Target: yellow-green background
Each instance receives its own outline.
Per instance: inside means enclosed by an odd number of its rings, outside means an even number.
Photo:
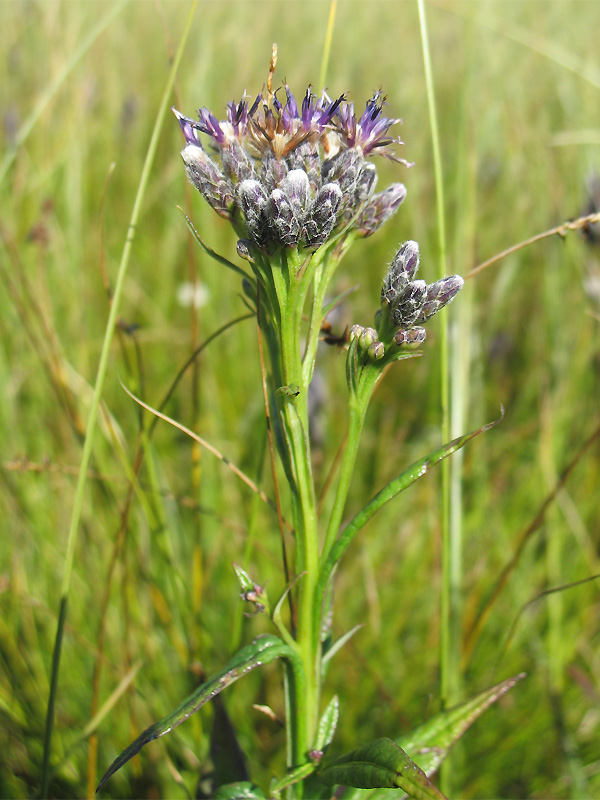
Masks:
[[[109,2],[4,1],[0,6],[1,158],[12,159],[0,183],[0,453],[0,796],[28,797],[39,792],[44,718],[67,535],[82,441],[108,310],[103,272],[113,284],[156,113],[189,8],[188,2],[127,2],[59,84],[23,142],[18,137],[76,51],[116,4]],[[89,744],[76,742],[91,718],[93,665],[101,657],[100,707],[136,664],[135,681],[98,726],[98,776],[140,730],[172,709],[207,674],[220,668],[238,644],[269,628],[262,618],[243,618],[231,561],[242,562],[276,599],[283,588],[276,520],[222,464],[165,423],[159,423],[138,492],[128,507],[127,465],[135,454],[140,412],[120,388],[119,379],[156,406],[195,346],[243,309],[238,279],[194,248],[177,204],[183,206],[210,247],[235,260],[235,240],[227,227],[184,182],[179,125],[169,117],[164,125],[137,229],[104,395],[106,413],[97,435],[77,549],[56,706],[51,796],[80,797],[87,792]],[[467,274],[479,261],[584,212],[586,178],[600,167],[600,3],[563,0],[428,3],[427,8],[444,169],[449,271]],[[507,411],[502,424],[466,449],[459,514],[464,540],[464,631],[471,623],[563,470],[598,424],[600,251],[571,232],[525,248],[471,280],[452,308],[452,375],[462,376],[454,405],[463,409],[462,433]],[[592,797],[600,795],[598,585],[594,581],[542,599],[523,612],[507,650],[505,640],[522,607],[541,592],[599,573],[599,450],[597,442],[582,456],[524,549],[463,667],[463,697],[523,670],[529,677],[477,723],[451,761],[456,797]],[[335,633],[366,623],[330,666],[328,695],[340,693],[341,725],[334,743],[337,753],[376,736],[397,735],[439,710],[440,476],[433,474],[381,512],[354,544],[337,579]],[[409,191],[403,208],[375,237],[354,246],[335,280],[337,290],[360,284],[342,308],[335,327],[372,320],[383,274],[400,241],[420,241],[423,278],[437,277],[437,232],[431,137],[416,2],[339,1],[326,83],[331,96],[347,92],[359,109],[374,89],[384,89],[390,116],[403,117],[401,155],[416,164],[411,170],[379,159],[380,187],[401,179]],[[301,97],[308,83],[317,87],[330,7],[329,2],[199,2],[172,103],[190,117],[204,104],[221,118],[228,100],[258,93],[266,78],[272,42],[279,43],[278,75]],[[197,431],[271,491],[269,474],[257,475],[263,428],[255,325],[245,321],[212,344],[180,384],[166,412]],[[349,511],[355,510],[404,466],[440,444],[438,321],[431,323],[423,358],[395,366],[376,395],[366,428]],[[112,778],[104,792],[117,797],[191,797],[206,762],[211,711],[205,709]],[[282,732],[251,704],[268,704],[282,714],[280,673],[274,666],[239,683],[224,697],[256,779],[265,786],[284,764]],[[345,395],[343,355],[333,347],[320,354],[324,381],[323,442],[316,470],[321,483],[344,434]],[[125,542],[111,583],[102,656],[98,634],[110,560],[126,507]],[[210,300],[195,314],[177,301],[178,286],[191,279],[205,284]]]

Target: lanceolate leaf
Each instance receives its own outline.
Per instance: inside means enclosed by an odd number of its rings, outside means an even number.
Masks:
[[[324,752],[331,742],[335,733],[339,717],[339,700],[337,695],[334,696],[326,708],[319,722],[314,748],[318,751]]]
[[[447,755],[452,746],[466,731],[470,726],[485,710],[513,687],[526,674],[522,673],[506,680],[479,694],[467,702],[445,712],[441,712],[411,732],[396,739],[397,743],[409,753],[429,776],[435,772]]]
[[[97,792],[108,779],[143,748],[147,743],[164,735],[180,724],[210,700],[234,682],[255,668],[267,664],[280,657],[287,658],[295,665],[297,657],[289,647],[278,637],[268,635],[259,637],[249,645],[239,650],[223,669],[199,687],[173,712],[148,728],[115,759],[99,783]]]
[[[318,583],[316,596],[321,598],[325,586],[335,566],[341,558],[356,535],[377,512],[384,505],[430,471],[431,468],[461,448],[471,440],[480,434],[489,430],[499,423],[505,414],[502,408],[502,417],[476,430],[455,439],[417,461],[391,481],[370,500],[354,517],[341,532],[321,570]]]
[[[417,762],[428,777],[435,773],[454,744],[486,709],[514,686],[525,674],[521,674],[504,681],[477,695],[467,702],[445,712],[441,712],[414,730],[396,739],[396,743],[413,759]],[[339,796],[344,800],[401,800],[406,791],[357,791],[349,788]]]
[[[431,782],[425,774],[393,740],[385,738],[381,738],[361,746],[339,758],[319,773],[318,778],[330,786],[335,785],[349,786],[364,789],[401,789],[405,794],[418,800],[444,800],[444,795]]]

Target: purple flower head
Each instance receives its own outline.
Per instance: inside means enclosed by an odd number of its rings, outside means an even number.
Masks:
[[[243,97],[238,104],[232,101],[227,102],[227,121],[231,127],[234,136],[240,141],[243,139],[246,133],[248,122],[248,104]]]
[[[352,103],[342,103],[337,111],[338,119],[337,131],[348,148],[359,148],[365,157],[376,150],[381,154],[393,160],[405,162],[387,148],[394,143],[403,144],[402,139],[389,136],[388,132],[391,126],[397,123],[401,123],[401,119],[388,118],[381,116],[385,98],[379,90],[367,102],[362,116],[357,120]]]
[[[319,96],[309,86],[299,103],[286,82],[277,90],[272,90],[273,64],[267,84],[253,101],[245,92],[239,101],[228,101],[224,119],[218,119],[207,107],[200,107],[196,121],[173,109],[186,140],[182,155],[190,179],[217,213],[246,228],[244,235],[269,254],[279,247],[317,249],[338,233],[355,230],[362,236],[370,235],[394,213],[405,197],[404,187],[397,183],[379,195],[374,194],[377,176],[374,164],[366,160],[368,155],[377,152],[399,161],[387,147],[398,140],[390,136],[389,129],[399,120],[383,117],[384,96],[379,91],[367,102],[363,114],[356,116],[354,107],[343,94],[332,100],[324,89]],[[426,301],[439,303],[437,296]]]
[[[309,87],[302,102],[302,125],[305,131],[317,132],[320,136],[330,127],[339,107],[343,102],[346,96],[342,95],[333,102],[323,89],[321,98],[317,99]]]
[[[198,127],[198,122],[195,121],[183,115],[172,106],[172,110],[176,117],[179,123],[186,140],[187,145],[188,144],[200,145],[199,138],[196,132]]]

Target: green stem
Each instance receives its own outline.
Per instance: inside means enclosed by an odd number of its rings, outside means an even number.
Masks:
[[[314,606],[313,638],[316,648],[319,648],[321,621],[326,603],[325,600],[330,582],[332,569],[325,574],[323,570],[335,545],[345,509],[358,452],[358,448],[366,414],[374,389],[381,375],[381,370],[373,365],[367,365],[362,370],[357,383],[356,390],[350,392],[350,414],[348,434],[333,506],[322,552],[319,574],[314,590],[313,602]]]
[[[349,403],[350,415],[347,440],[340,471],[340,476],[323,548],[322,557],[325,561],[336,541],[342,519],[356,460],[360,438],[368,406],[376,384],[381,375],[381,371],[374,366],[367,365],[364,369],[357,387],[357,392],[351,394]]]
[[[83,448],[68,536],[61,592],[60,605],[52,661],[49,696],[46,717],[42,771],[41,797],[45,799],[48,795],[50,753],[54,719],[54,710],[59,676],[62,645],[74,558],[83,504],[84,491],[91,457],[101,399],[117,317],[120,309],[120,301],[144,196],[157,149],[160,134],[174,83],[197,4],[195,0],[191,6],[186,25],[163,94],[141,176],[116,281],[102,348]]]
[[[313,744],[317,724],[320,694],[319,655],[313,641],[314,616],[313,599],[319,567],[319,556],[316,501],[308,435],[308,384],[304,380],[300,347],[302,313],[310,283],[301,271],[310,267],[302,254],[287,251],[281,254],[280,264],[273,263],[273,279],[281,314],[280,345],[282,380],[286,386],[296,385],[299,392],[296,396],[284,393],[277,394],[277,403],[285,431],[293,478],[296,548],[296,569],[300,576],[299,585],[296,638],[303,666],[303,687],[300,693],[289,675],[286,683],[286,701],[291,721],[291,742],[289,767],[298,768],[306,759],[306,754]],[[301,797],[302,785],[297,784],[294,791]]]

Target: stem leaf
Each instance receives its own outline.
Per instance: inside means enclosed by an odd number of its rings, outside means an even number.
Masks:
[[[334,696],[326,708],[319,722],[315,743],[315,749],[324,752],[333,739],[339,718],[339,699],[337,695]]]
[[[206,703],[234,682],[255,668],[267,664],[280,657],[294,658],[294,654],[286,644],[276,636],[266,635],[257,638],[249,645],[240,649],[221,671],[217,673],[199,687],[170,714],[149,727],[116,758],[100,781],[97,792],[108,779],[143,748],[147,743],[168,733],[184,721]]]
[[[363,789],[374,789],[379,788],[390,789],[399,788],[410,797],[420,800],[443,800],[444,796],[429,779],[423,770],[417,766],[397,743],[387,738],[381,738],[361,746],[339,758],[319,774],[319,778],[328,785],[350,786]]]
[[[494,686],[477,695],[461,705],[438,714],[411,732],[396,739],[397,743],[419,761],[427,775],[434,773],[446,757],[450,749],[463,735],[470,726],[484,711],[512,688],[525,674],[521,673]]]
[[[320,581],[327,579],[335,566],[341,558],[356,535],[365,525],[380,509],[384,505],[430,471],[431,468],[464,446],[472,439],[495,426],[504,418],[504,408],[498,419],[480,428],[453,440],[415,462],[391,481],[382,489],[357,513],[343,530],[331,550],[326,562],[322,568]]]
[[[475,696],[466,702],[454,708],[439,713],[412,731],[397,738],[396,743],[420,764],[421,768],[428,777],[435,773],[448,754],[451,748],[482,713],[515,685],[525,674],[519,674],[496,685]],[[342,800],[397,800],[402,800],[406,791],[387,791],[359,792],[348,789],[341,796]]]
[[[225,266],[248,280],[252,283],[252,280],[246,271],[241,268],[224,257],[220,255],[213,250],[203,241],[189,217],[185,213],[182,208],[178,206],[178,208],[185,218],[187,225],[192,235],[196,242],[207,255],[222,265]]]

